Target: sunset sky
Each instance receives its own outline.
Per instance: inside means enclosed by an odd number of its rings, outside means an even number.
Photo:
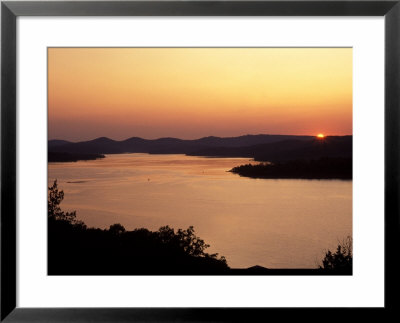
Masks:
[[[74,141],[89,140],[104,136],[118,140],[135,136],[151,139],[165,137],[192,139],[208,136],[236,136],[248,134],[259,134],[340,135],[352,134],[352,48],[48,48],[48,93],[49,139],[62,139]]]

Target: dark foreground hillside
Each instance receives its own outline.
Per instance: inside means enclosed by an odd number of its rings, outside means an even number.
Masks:
[[[60,205],[64,197],[63,191],[58,190],[57,181],[49,188],[48,211],[48,275],[55,275],[336,275],[341,274],[348,275],[352,273],[351,265],[352,255],[341,251],[334,253],[328,252],[323,262],[323,267],[318,269],[269,269],[259,266],[255,266],[245,269],[230,269],[224,257],[220,257],[216,254],[209,254],[205,251],[209,246],[201,239],[195,235],[193,227],[183,230],[175,230],[167,226],[162,227],[157,231],[153,232],[143,228],[127,232],[121,224],[113,224],[107,229],[88,228],[83,222],[77,220],[75,212],[65,212],[61,210]]]
[[[157,231],[153,232],[146,229],[138,229],[131,231],[125,231],[121,225],[115,225],[106,230],[90,228],[80,225],[72,225],[66,221],[49,219],[49,259],[48,274],[53,275],[158,275],[225,274],[229,269],[224,258],[219,258],[215,255],[209,255],[202,250],[203,246],[195,236],[192,228],[175,232],[172,228],[164,227]]]

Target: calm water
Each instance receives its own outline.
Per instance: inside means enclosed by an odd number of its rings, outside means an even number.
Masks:
[[[65,193],[65,198],[61,206],[64,211],[77,210],[77,216],[89,226],[105,228],[114,223],[121,223],[127,230],[142,227],[155,230],[164,225],[184,229],[193,224],[196,234],[210,244],[209,253],[217,252],[225,256],[230,266],[243,268],[258,265],[273,268],[305,268],[316,267],[325,249],[334,249],[338,241],[352,234],[352,182],[333,180],[285,180],[251,179],[227,172],[232,167],[250,162],[244,158],[207,158],[176,155],[120,154],[107,155],[105,159],[72,163],[49,163],[49,185],[56,178],[60,187]]]

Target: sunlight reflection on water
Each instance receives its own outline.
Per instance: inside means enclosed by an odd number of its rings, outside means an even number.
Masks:
[[[142,227],[155,230],[166,224],[176,229],[194,225],[195,233],[211,245],[207,252],[216,252],[226,257],[229,265],[235,268],[259,265],[271,268],[305,268],[316,267],[326,249],[334,249],[338,241],[352,234],[352,182],[336,180],[298,180],[250,179],[227,172],[232,167],[252,162],[246,158],[207,158],[177,155],[115,154],[100,160],[71,163],[49,163],[49,184],[56,178],[60,187],[65,193],[65,198],[61,206],[65,210],[77,210],[77,216],[89,226],[105,228],[114,223],[121,223],[127,230]]]

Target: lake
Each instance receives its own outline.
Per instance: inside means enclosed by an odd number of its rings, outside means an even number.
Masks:
[[[247,158],[209,158],[179,155],[115,154],[99,160],[70,163],[49,163],[48,172],[49,185],[57,178],[59,187],[66,195],[60,207],[65,211],[77,210],[77,219],[84,221],[89,227],[106,228],[115,223],[120,223],[128,230],[145,227],[153,231],[165,225],[178,229],[194,226],[195,234],[212,246],[205,251],[225,256],[231,268],[245,268],[256,265],[272,268],[316,268],[327,249],[334,250],[339,242],[352,233],[352,181],[331,180],[251,179],[228,172],[232,167],[252,162]]]

